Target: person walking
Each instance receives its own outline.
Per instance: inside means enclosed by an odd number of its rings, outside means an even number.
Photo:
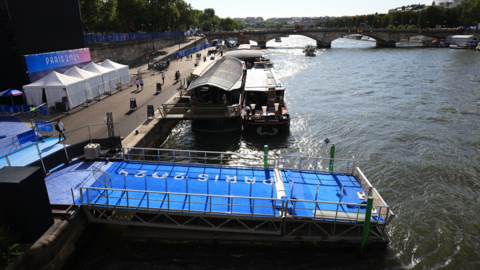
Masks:
[[[136,78],[135,83],[137,87],[137,91],[139,88],[139,80],[140,79]]]
[[[162,71],[161,77],[162,75],[162,84],[164,84],[164,82],[165,76],[163,72]]]
[[[139,82],[141,87],[141,90],[143,90],[143,80],[141,77]]]
[[[55,127],[55,128],[59,133],[59,142],[63,140],[61,140],[62,136],[64,141],[65,139],[66,141],[66,138],[64,134],[63,135],[63,131],[65,131],[64,125],[63,124],[60,120],[59,118],[56,122]]]

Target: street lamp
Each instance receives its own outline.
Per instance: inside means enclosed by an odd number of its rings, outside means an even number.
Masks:
[[[148,39],[146,30],[146,26],[145,28],[145,37],[147,50],[146,51],[148,54]],[[143,27],[146,25],[142,24],[140,25]]]
[[[153,48],[153,52],[155,52],[154,41],[153,28],[151,24],[150,23],[148,24],[151,30],[152,36],[152,43],[153,45],[152,44]]]

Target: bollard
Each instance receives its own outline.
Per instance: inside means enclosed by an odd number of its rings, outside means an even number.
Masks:
[[[369,196],[367,202],[367,206],[363,230],[363,233],[361,245],[361,252],[363,255],[364,248],[368,238],[369,232],[370,222],[373,204],[373,196]]]
[[[335,145],[333,144],[332,143],[330,157],[331,158],[330,162],[330,166],[329,171],[332,172],[333,172],[334,162],[335,149]]]
[[[264,145],[264,167],[267,168],[268,168],[268,145]]]

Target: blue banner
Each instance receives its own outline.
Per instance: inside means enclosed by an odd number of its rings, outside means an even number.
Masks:
[[[92,61],[91,60],[89,48],[85,48],[83,49],[71,50],[29,55],[25,55],[25,59],[27,66],[30,79],[31,82],[34,82],[40,79],[54,71],[62,73],[74,66],[81,68]]]
[[[213,42],[208,44],[198,46],[193,48],[178,52],[174,54],[174,59],[178,59],[187,55],[189,55],[210,47],[214,46],[217,44],[217,40]],[[218,40],[218,41],[222,42],[219,40]]]
[[[53,127],[52,123],[48,122],[38,122],[37,120],[36,124],[37,130],[40,131],[53,132]]]
[[[186,33],[182,32],[148,32],[146,33],[116,33],[94,34],[84,34],[84,38],[85,44],[122,41],[136,40],[152,38],[158,38],[169,37],[182,36]]]
[[[20,145],[28,142],[35,141],[36,139],[36,134],[34,130],[30,130],[30,131],[25,132],[17,135],[17,139]]]

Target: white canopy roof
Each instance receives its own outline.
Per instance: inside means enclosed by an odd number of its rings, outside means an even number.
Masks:
[[[108,73],[116,70],[113,68],[104,67],[96,64],[92,62],[90,63],[84,67],[82,68],[85,70],[97,73],[103,73],[101,74]]]
[[[117,70],[112,68],[104,67],[91,62],[82,69],[93,72],[102,74],[103,82],[104,89],[101,90],[100,94],[102,94],[106,91],[110,91],[116,88],[117,86],[118,79]]]
[[[86,79],[87,83],[86,89],[87,89],[89,99],[90,98],[94,98],[98,97],[102,92],[103,94],[103,87],[104,89],[103,83],[102,74],[89,71],[81,69],[76,66],[75,66],[65,72],[64,75],[66,75],[78,78],[82,78]]]
[[[64,75],[66,75],[78,78],[85,78],[85,79],[98,76],[101,76],[101,74],[85,70],[81,69],[76,66],[73,67],[65,72],[64,71]]]
[[[127,65],[120,64],[112,61],[108,59],[105,60],[105,61],[100,64],[100,66],[107,67],[107,68],[118,69],[116,70],[123,68],[129,68],[129,66]]]
[[[106,60],[100,64],[100,66],[117,70],[117,76],[123,85],[124,84],[130,82],[129,67],[128,65],[125,65],[114,62],[108,59]]]
[[[68,99],[70,108],[74,108],[86,100],[85,91],[86,80],[81,78],[77,78],[58,73],[54,71],[43,78],[31,84],[23,86],[27,99],[27,103],[32,104],[37,106],[42,104],[42,89],[45,89],[45,93],[49,107],[54,105],[57,102],[61,102],[63,96],[68,96]]]

